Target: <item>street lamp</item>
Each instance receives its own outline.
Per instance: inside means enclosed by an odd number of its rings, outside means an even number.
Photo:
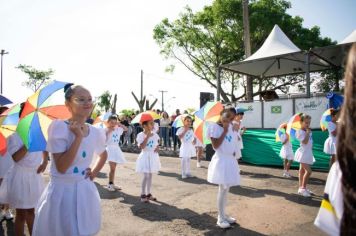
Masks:
[[[5,54],[9,54],[9,52],[5,52],[5,51],[3,48],[0,52],[1,56],[1,70],[0,74],[1,80],[0,91],[2,95],[3,92],[3,57]]]

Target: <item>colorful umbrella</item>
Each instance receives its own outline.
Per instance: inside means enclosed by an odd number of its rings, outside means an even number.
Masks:
[[[146,121],[159,119],[162,117],[156,113],[152,111],[146,111],[144,112],[143,112],[135,116],[135,118],[130,122],[133,123],[140,123],[140,124]]]
[[[282,123],[277,129],[275,134],[276,136],[276,142],[280,142],[281,140],[281,136],[284,134],[286,134],[287,123]]]
[[[48,127],[53,119],[66,119],[70,118],[70,114],[66,106],[62,105],[55,104],[51,104],[51,97],[54,96],[55,92],[61,90],[69,83],[57,81],[54,82],[37,91],[37,92],[27,99],[22,112],[16,131],[21,138],[24,144],[30,152],[42,151],[46,149],[47,131]]]
[[[7,149],[7,144],[6,139],[12,134],[16,131],[17,123],[18,125],[19,117],[20,105],[18,104],[12,107],[4,112],[5,113],[0,114],[0,154],[3,155],[6,153]]]
[[[297,138],[296,137],[296,131],[301,129],[301,115],[304,113],[300,113],[296,114],[290,118],[287,124],[287,129],[286,131],[289,136],[293,139]]]
[[[207,131],[209,124],[213,123],[218,121],[220,117],[220,113],[223,109],[223,105],[219,102],[207,102],[202,108],[195,113],[195,120],[193,126],[195,135],[201,142],[205,144],[209,144],[211,142],[207,137]]]
[[[177,116],[172,124],[173,127],[178,128],[184,126],[184,120],[186,116],[187,118],[188,114],[183,114],[178,116]]]
[[[322,131],[326,131],[328,128],[328,123],[332,121],[331,110],[332,109],[327,109],[322,115],[321,119],[320,120],[320,126],[322,130]]]

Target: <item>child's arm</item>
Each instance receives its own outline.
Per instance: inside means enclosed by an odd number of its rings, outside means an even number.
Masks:
[[[302,141],[303,144],[308,144],[310,137],[311,130],[309,129],[307,129],[306,134],[303,140]]]
[[[153,136],[154,134],[153,133],[149,133],[144,140],[139,146],[140,149],[144,149],[146,146],[149,138]]]
[[[43,160],[40,166],[38,167],[37,172],[38,174],[44,172],[47,166],[48,162],[48,157],[49,155],[47,151],[43,151],[42,155],[43,159]]]
[[[214,149],[215,149],[219,148],[223,141],[228,131],[228,125],[227,127],[224,123],[223,126],[224,124],[224,130],[219,138],[211,138],[212,145]]]
[[[18,162],[24,158],[27,153],[27,149],[24,144],[20,149],[13,154],[12,157],[14,161],[14,162]]]
[[[54,153],[53,156],[57,170],[61,173],[64,174],[71,165],[73,162],[75,158],[81,143],[84,136],[83,132],[80,126],[75,122],[73,122],[69,124],[69,129],[74,133],[75,137],[75,138],[69,149],[65,152],[61,153]]]
[[[93,180],[97,175],[100,171],[104,165],[107,159],[107,153],[105,150],[103,153],[99,155],[99,157],[96,162],[94,166],[93,170],[88,169],[87,175],[85,175],[91,179],[89,180]]]
[[[178,135],[179,139],[182,139],[186,133],[189,129],[190,128],[185,128],[184,126],[184,129],[182,133]]]

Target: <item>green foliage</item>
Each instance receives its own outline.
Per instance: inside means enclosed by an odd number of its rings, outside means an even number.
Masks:
[[[106,111],[104,112],[108,112],[111,106],[111,100],[112,96],[110,92],[108,91],[106,91],[98,97],[98,101],[97,104],[100,109]]]
[[[133,109],[125,109],[121,110],[119,114],[120,114],[120,117],[122,115],[128,117],[135,114],[135,110]]]
[[[166,18],[156,25],[153,31],[153,38],[161,49],[160,53],[167,59],[173,59],[184,66],[199,78],[205,81],[216,89],[216,69],[221,65],[235,61],[239,61],[245,59],[244,50],[243,37],[242,0],[215,0],[211,6],[207,6],[201,11],[194,13],[188,6],[184,8],[178,19],[171,21]],[[252,53],[258,49],[263,43],[275,24],[279,25],[290,39],[300,48],[306,50],[312,47],[330,45],[336,43],[329,38],[325,38],[321,37],[319,27],[315,26],[310,29],[302,27],[303,20],[300,16],[292,17],[285,12],[292,6],[289,2],[284,0],[260,0],[251,2],[249,6],[251,42]],[[288,76],[288,77],[265,80],[260,84],[258,80],[255,80],[255,86],[261,86],[261,90],[272,89],[279,89],[283,92],[288,90],[290,86],[298,84],[303,80],[303,76]],[[239,76],[229,73],[223,73],[222,78],[222,83],[229,85],[227,87],[233,88],[231,92],[227,91],[229,89],[222,89],[221,94],[224,101],[234,101],[245,96],[245,94],[235,97],[234,90],[238,85]],[[169,66],[169,71],[173,70],[174,66]],[[245,87],[244,83],[240,84]]]
[[[30,88],[31,90],[35,92],[43,86],[49,83],[51,80],[50,76],[54,74],[54,70],[50,69],[46,70],[40,70],[36,69],[29,65],[20,64],[15,68],[20,70],[28,76],[27,81],[23,82],[23,86]]]

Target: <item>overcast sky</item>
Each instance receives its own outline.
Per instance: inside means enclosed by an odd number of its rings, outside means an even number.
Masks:
[[[181,66],[177,66],[174,74],[168,74],[163,71],[168,64],[159,53],[159,49],[152,37],[152,31],[155,25],[164,18],[175,19],[182,10],[184,6],[189,5],[195,11],[212,2],[208,0],[143,0],[129,1],[107,0],[59,0],[55,1],[35,0],[0,0],[0,49],[4,49],[11,53],[4,57],[4,94],[14,101],[22,101],[32,92],[20,85],[27,77],[14,67],[20,64],[28,64],[40,69],[54,68],[54,79],[73,82],[88,87],[94,96],[100,95],[103,91],[108,90],[118,94],[118,110],[125,108],[138,108],[131,94],[131,90],[139,95],[140,81],[140,70],[144,69],[144,93],[153,97],[161,98],[158,90],[165,90],[166,109],[171,112],[176,108],[199,108],[199,92],[216,92]],[[346,37],[352,30],[356,29],[356,1],[348,0],[335,1],[331,0],[292,0],[293,8],[288,12],[293,15],[299,15],[305,19],[304,26],[309,27],[319,24],[323,35],[339,41]],[[161,108],[161,99],[156,108]]]

